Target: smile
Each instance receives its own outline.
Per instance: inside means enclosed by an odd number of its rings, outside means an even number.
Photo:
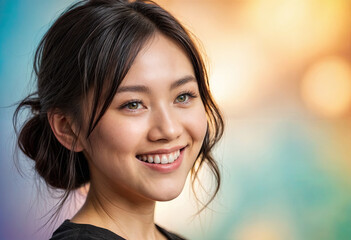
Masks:
[[[180,155],[181,148],[173,152],[165,154],[153,154],[137,155],[137,158],[142,161],[150,163],[161,164],[168,164],[172,163],[176,160],[177,160]]]

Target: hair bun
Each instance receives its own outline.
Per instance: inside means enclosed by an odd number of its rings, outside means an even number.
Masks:
[[[89,172],[84,154],[72,152],[61,145],[52,132],[46,113],[42,112],[39,99],[33,97],[32,93],[20,103],[15,112],[14,117],[14,124],[16,129],[16,122],[18,117],[19,111],[25,108],[30,108],[33,115],[24,124],[20,131],[18,138],[18,145],[25,155],[27,156],[35,162],[35,168],[37,172],[45,181],[51,187],[63,189],[76,189],[89,181]],[[70,170],[75,172],[75,181],[71,181]],[[69,161],[69,159],[74,159],[74,161]],[[66,163],[62,163],[62,161],[67,161]],[[76,156],[71,157],[72,154]]]

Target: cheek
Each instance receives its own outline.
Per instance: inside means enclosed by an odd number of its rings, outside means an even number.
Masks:
[[[187,120],[187,129],[191,136],[192,136],[193,140],[200,144],[200,146],[201,146],[205,136],[207,129],[207,118],[205,110],[202,104],[196,108],[190,111],[189,116]]]
[[[146,125],[141,121],[131,121],[125,118],[119,118],[107,115],[106,113],[104,117],[101,121],[91,136],[90,141],[93,149],[97,149],[99,152],[99,154],[110,154],[117,153],[120,155],[124,154],[133,153],[136,149],[137,144],[141,141],[145,133]]]

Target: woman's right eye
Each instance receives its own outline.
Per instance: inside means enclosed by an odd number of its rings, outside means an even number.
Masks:
[[[128,102],[122,105],[121,108],[122,109],[133,110],[137,110],[143,108],[142,102],[140,101],[132,101]]]

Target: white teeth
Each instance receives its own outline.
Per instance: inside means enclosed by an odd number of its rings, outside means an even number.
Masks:
[[[169,156],[168,162],[170,163],[174,162],[175,158],[175,156],[172,152]]]
[[[179,156],[180,154],[180,150],[177,150],[177,151],[167,154],[146,155],[141,155],[137,156],[138,159],[146,162],[160,164],[166,164],[174,162]]]
[[[161,162],[159,155],[156,155],[154,158],[154,163],[158,163],[157,164]]]
[[[170,161],[168,160],[166,155],[162,155],[161,162],[161,164],[166,164]]]

